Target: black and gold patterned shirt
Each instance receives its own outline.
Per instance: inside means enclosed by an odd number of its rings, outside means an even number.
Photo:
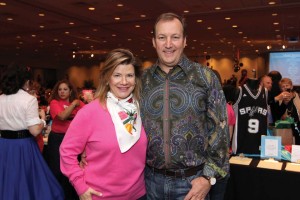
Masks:
[[[208,68],[191,61],[184,55],[178,64],[167,74],[156,64],[146,70],[142,78],[143,86],[141,105],[141,113],[143,124],[148,138],[147,165],[160,169],[182,169],[197,166],[204,164],[204,175],[216,177],[222,176],[223,177],[228,173],[229,169],[228,157],[229,137],[227,122],[227,118],[226,101],[219,81],[214,73]]]

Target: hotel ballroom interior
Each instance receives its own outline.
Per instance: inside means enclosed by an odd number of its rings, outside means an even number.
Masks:
[[[274,53],[281,53],[283,65],[280,72],[294,74],[300,73],[300,0],[0,0],[0,74],[4,72],[5,67],[14,62],[32,69],[34,80],[40,82],[45,88],[52,88],[57,81],[66,78],[70,80],[80,91],[89,88],[96,88],[98,84],[99,68],[103,63],[108,52],[117,48],[125,48],[132,51],[144,70],[148,68],[157,61],[156,51],[152,44],[152,30],[157,17],[164,12],[172,12],[185,17],[187,24],[187,45],[184,50],[184,54],[190,59],[218,72],[221,78],[222,85],[235,76],[239,81],[242,69],[246,69],[250,78],[259,78],[274,69],[270,66],[271,58]],[[295,190],[295,199],[299,199],[299,188],[300,172],[287,172],[282,168],[280,173],[264,169],[258,172],[253,168],[245,170],[235,166],[232,176],[239,180],[232,179],[231,185],[227,190],[227,200],[242,199],[234,196],[236,192],[243,190],[245,196],[250,195],[254,196],[256,192],[262,195],[277,193],[281,196],[285,191],[285,187],[289,188],[294,183],[298,184]],[[256,177],[262,175],[267,177],[262,187],[254,187]],[[251,182],[251,189],[242,187],[247,182]],[[283,177],[286,184],[276,182]],[[300,82],[294,83],[295,87],[300,86]],[[247,179],[243,178],[243,174]]]

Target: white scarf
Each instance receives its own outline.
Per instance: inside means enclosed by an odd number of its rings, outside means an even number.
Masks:
[[[139,140],[141,131],[141,121],[140,114],[138,111],[138,105],[137,107],[138,102],[132,99],[132,94],[127,98],[122,100],[118,100],[111,92],[108,92],[107,97],[107,107],[110,114],[115,127],[116,134],[119,146],[122,154],[127,151]]]

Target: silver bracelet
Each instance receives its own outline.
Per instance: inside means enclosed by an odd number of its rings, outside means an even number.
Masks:
[[[42,119],[41,120],[43,124],[44,129],[46,126],[46,121]]]

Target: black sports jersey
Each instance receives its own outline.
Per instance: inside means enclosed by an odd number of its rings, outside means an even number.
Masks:
[[[268,109],[267,100],[267,92],[265,88],[259,87],[256,95],[253,94],[246,84],[239,88],[239,96],[236,102],[233,106],[236,117],[236,123],[233,137],[232,146],[233,153],[240,154],[240,153],[251,154],[260,154],[259,146],[261,145],[261,135],[267,135],[267,113],[268,115],[267,107]]]

